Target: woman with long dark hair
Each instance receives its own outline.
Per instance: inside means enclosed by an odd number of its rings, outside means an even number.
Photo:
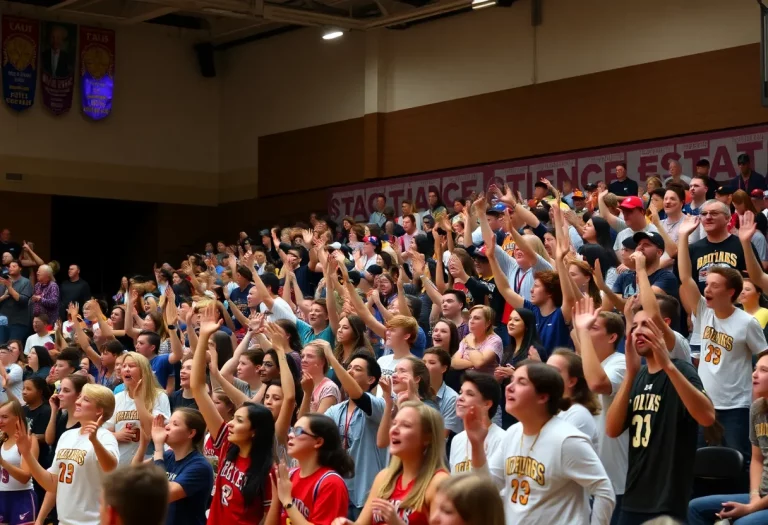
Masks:
[[[549,357],[539,338],[537,328],[535,316],[532,311],[524,308],[516,308],[511,312],[507,326],[507,330],[510,337],[510,344],[505,348],[499,365],[494,371],[494,376],[501,386],[502,390],[508,385],[517,366],[522,362],[528,359],[531,349],[535,350],[541,359],[545,360]],[[505,430],[518,421],[500,406],[501,420],[501,427]],[[499,422],[498,416],[494,419]]]
[[[15,525],[30,524],[34,523],[37,512],[37,506],[30,466],[22,456],[17,445],[17,431],[27,433],[28,429],[23,409],[18,400],[11,400],[0,406],[0,461],[2,472],[0,479],[0,506],[3,510],[3,522]],[[39,453],[38,442],[35,438],[30,441],[33,456],[37,457]]]
[[[356,315],[351,315],[340,318],[339,325],[336,335],[336,345],[334,349],[334,355],[339,363],[346,368],[351,360],[351,356],[359,352],[367,352],[374,356],[374,352],[367,334],[367,329],[362,319]],[[329,376],[337,385],[341,385],[333,369],[331,369]],[[328,301],[329,308],[337,308],[335,301]]]
[[[563,402],[561,406],[561,411],[558,416],[571,424],[591,439],[593,447],[597,450],[599,436],[595,418],[602,410],[596,394],[590,390],[585,377],[581,357],[569,349],[556,349],[547,361],[547,364],[559,370],[564,382]]]
[[[613,242],[611,236],[611,229],[608,221],[601,217],[594,215],[586,222],[582,235],[582,236],[586,244],[593,244],[601,246],[607,250],[613,250]]]
[[[30,350],[24,373],[24,380],[36,377],[47,378],[54,363],[47,348],[43,346],[33,346]]]
[[[440,318],[435,324],[432,330],[432,346],[441,348],[448,352],[451,357],[458,351],[461,340],[457,326],[453,321],[445,318]],[[465,371],[449,368],[444,378],[445,383],[451,388],[458,392],[461,384],[461,377]]]
[[[338,428],[332,419],[324,415],[312,413],[300,418],[290,430],[287,449],[289,455],[298,462],[298,467],[289,471],[285,463],[281,462],[272,480],[273,499],[265,525],[328,525],[339,516],[346,516],[348,509],[349,499],[348,490],[343,478],[354,476],[354,462],[344,449]]]
[[[202,309],[199,338],[194,357],[190,385],[196,402],[210,432],[219,458],[218,471],[215,479],[213,498],[208,519],[209,525],[230,524],[244,525],[261,522],[272,498],[268,476],[273,464],[272,448],[275,434],[275,424],[271,413],[265,406],[248,403],[236,410],[233,420],[228,422],[223,419],[207,390],[206,379],[206,353],[210,337],[219,330],[222,320],[216,321],[215,305],[211,304]]]

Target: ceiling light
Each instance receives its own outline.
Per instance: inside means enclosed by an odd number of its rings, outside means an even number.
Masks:
[[[339,38],[345,33],[341,30],[337,28],[333,28],[331,29],[326,29],[322,37],[325,40],[331,40]]]
[[[473,0],[472,5],[472,9],[479,9],[496,5],[496,0]]]

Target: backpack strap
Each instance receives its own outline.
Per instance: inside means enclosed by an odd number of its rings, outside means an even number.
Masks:
[[[316,483],[313,493],[313,504],[316,499],[318,495],[322,483],[326,478],[333,477],[337,477],[343,481],[340,475],[334,471],[329,471],[324,474],[321,477]]]

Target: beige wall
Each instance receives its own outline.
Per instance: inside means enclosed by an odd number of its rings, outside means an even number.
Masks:
[[[253,198],[257,192],[260,137],[358,118],[366,114],[387,113],[608,70],[753,43],[759,41],[759,11],[756,3],[718,0],[544,0],[543,25],[533,28],[530,24],[530,0],[519,0],[510,8],[490,8],[413,26],[406,30],[382,30],[366,33],[349,33],[337,41],[325,42],[316,28],[302,29],[217,53],[218,78],[205,80],[199,73],[191,36],[169,29],[146,25],[119,29],[114,113],[100,124],[85,120],[77,110],[55,119],[42,107],[40,94],[33,108],[19,115],[0,105],[0,190],[77,195],[207,205]],[[699,78],[659,78],[657,83],[683,90],[717,72],[703,70]],[[365,128],[363,141],[384,144],[380,134],[386,132],[386,121],[371,120]],[[362,169],[345,174],[350,179],[363,178],[370,170],[368,157],[358,161]],[[335,156],[345,148],[329,149],[320,171],[332,171]],[[25,173],[22,183],[4,181],[3,172]],[[301,148],[280,153],[300,162]]]
[[[0,160],[3,172],[24,173],[23,183],[8,182],[0,175],[0,190],[51,193],[152,201],[215,204],[218,171],[219,93],[218,79],[203,79],[200,75],[191,37],[179,36],[179,31],[145,26],[117,29],[115,90],[112,115],[99,123],[84,119],[79,109],[79,92],[75,93],[72,111],[55,118],[43,107],[39,84],[34,107],[18,114],[0,103]]]

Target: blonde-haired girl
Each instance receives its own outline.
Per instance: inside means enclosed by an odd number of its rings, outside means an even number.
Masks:
[[[355,525],[397,525],[403,523],[414,525],[426,525],[438,486],[449,476],[444,462],[445,454],[445,435],[442,417],[438,411],[418,401],[407,401],[402,403],[390,429],[390,443],[389,450],[392,457],[390,465],[376,476],[366,503]],[[345,518],[338,518],[332,525],[351,525],[351,521]]]
[[[115,395],[115,411],[111,418],[107,421],[106,428],[112,432],[117,440],[119,445],[121,464],[129,464],[133,458],[139,446],[140,433],[143,428],[146,433],[151,431],[153,418],[159,414],[164,415],[166,424],[170,417],[170,405],[167,395],[157,382],[149,361],[142,355],[136,352],[130,352],[125,355],[121,369],[121,375],[126,389]]]

